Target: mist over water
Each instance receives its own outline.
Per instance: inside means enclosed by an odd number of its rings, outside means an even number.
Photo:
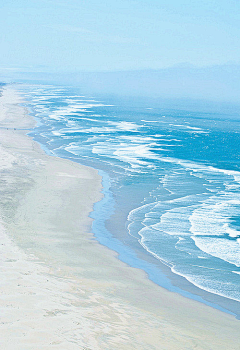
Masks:
[[[185,277],[188,281],[202,289],[235,300],[240,300],[240,157],[240,131],[238,110],[232,114],[201,111],[173,110],[165,107],[139,104],[134,100],[134,107],[120,99],[104,99],[100,101],[90,97],[82,96],[78,89],[50,86],[22,85],[21,90],[25,94],[29,108],[38,121],[38,126],[32,135],[49,151],[56,155],[73,159],[105,171],[110,177],[110,190],[114,198],[126,197],[128,212],[126,227],[128,234],[136,239],[148,252],[171,268],[174,273]]]

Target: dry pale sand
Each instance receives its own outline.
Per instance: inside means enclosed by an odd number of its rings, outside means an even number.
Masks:
[[[94,203],[101,198],[101,179],[96,171],[72,162],[48,156],[26,134],[26,130],[19,130],[32,127],[34,123],[25,110],[19,103],[23,102],[19,94],[11,86],[4,88],[0,103],[0,238],[0,285],[0,350],[33,350],[56,349],[62,350],[89,349],[94,350],[167,349],[225,349],[240,349],[240,321],[229,315],[160,288],[147,279],[144,272],[127,266],[118,260],[115,253],[97,243],[91,233],[91,220],[88,216]]]

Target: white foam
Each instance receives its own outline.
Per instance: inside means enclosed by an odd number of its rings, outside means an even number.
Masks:
[[[194,241],[196,246],[200,249],[206,253],[235,265],[240,268],[240,256],[239,252],[240,250],[240,243],[234,240],[229,240],[222,238],[218,237],[220,238],[201,237],[191,236]]]
[[[164,162],[170,163],[177,164],[183,167],[184,168],[190,169],[193,171],[204,171],[208,173],[222,173],[231,176],[235,176],[238,178],[239,176],[239,182],[240,180],[240,172],[236,171],[221,169],[211,166],[209,166],[186,160],[170,157],[164,158],[166,157],[161,157],[160,160]]]
[[[114,133],[115,131],[114,129],[107,127],[95,127],[85,128],[81,128],[78,126],[74,127],[76,128],[71,128],[61,129],[61,132],[65,134],[74,133],[80,133],[87,134],[91,133],[93,134]]]
[[[138,218],[142,218],[142,214],[144,214],[150,211],[155,205],[155,203],[149,203],[151,204],[146,204],[134,209],[129,212],[127,220],[129,221],[133,221],[137,219]]]
[[[102,120],[90,118],[91,117],[79,117],[79,113],[77,116],[77,120],[84,120],[94,122],[102,123]]]
[[[152,167],[153,165],[148,163],[148,159],[157,159],[152,151],[151,153],[151,147],[155,144],[134,144],[126,142],[115,143],[111,142],[96,142],[92,148],[92,152],[99,155],[105,156],[116,159],[129,164],[134,168],[141,166],[146,166],[150,165]]]
[[[68,145],[70,146],[65,147],[65,150],[75,155],[79,155],[79,147],[77,143],[72,143],[70,144]]]
[[[52,134],[55,136],[62,136],[62,132],[54,130],[53,129]]]
[[[115,122],[109,121],[109,124],[112,125],[116,126],[116,130],[117,129],[125,131],[129,131],[134,132],[138,131],[138,129],[142,126],[137,125],[136,123],[123,121],[119,122]]]
[[[238,215],[240,215],[240,205],[239,194],[225,193],[224,196],[213,196],[202,204],[199,208],[196,208],[189,219],[191,223],[191,227],[190,231],[195,235],[223,235],[227,234],[231,237],[238,237],[240,234],[240,232],[229,226],[230,224],[231,217]],[[228,199],[234,197],[233,199]]]
[[[130,142],[133,143],[137,143],[139,144],[146,143],[150,142],[155,141],[155,138],[151,137],[139,136],[130,135],[132,136],[124,135],[122,136],[120,136],[119,139],[125,141],[125,140]]]
[[[146,120],[142,119],[141,121],[143,122],[150,123],[159,123],[159,121],[153,120]]]
[[[206,274],[200,274],[196,275],[188,273],[184,273],[180,272],[176,265],[171,268],[171,269],[173,273],[183,277],[191,283],[199,288],[200,288],[208,292],[221,296],[226,297],[233,300],[240,301],[240,294],[238,288],[237,290],[237,286],[229,282],[223,282],[223,281],[210,278],[206,278]]]
[[[209,132],[202,129],[203,128],[195,127],[191,126],[182,124],[173,124],[171,123],[168,125],[179,128],[184,129],[189,132],[198,133],[207,133]]]
[[[161,216],[160,222],[151,226],[153,228],[157,230],[162,231],[170,235],[182,236],[186,235],[189,236],[190,234],[190,224],[188,219],[193,209],[194,208],[188,207],[179,207],[181,208],[176,208],[169,210]]]
[[[235,238],[240,237],[240,231],[236,230],[237,229],[230,228],[228,223],[224,224],[224,227],[226,232],[230,237]]]
[[[120,144],[120,145],[119,149],[112,153],[120,160],[128,163],[133,167],[135,167],[139,165],[147,165],[146,161],[139,159],[142,158],[149,158],[149,156],[153,156],[152,155],[146,145],[131,146]]]
[[[70,115],[77,112],[90,112],[86,110],[89,109],[93,107],[101,106],[103,105],[86,104],[78,103],[75,103],[71,104],[67,105],[69,106],[59,108],[55,110],[48,115],[49,118],[57,120],[65,119],[67,115]]]

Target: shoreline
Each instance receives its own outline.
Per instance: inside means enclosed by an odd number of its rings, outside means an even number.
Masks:
[[[108,222],[107,229],[108,232],[113,232],[112,236],[109,240],[113,241],[116,239],[126,244],[126,250],[133,250],[132,258],[124,255],[124,249],[120,247],[112,250],[119,252],[117,253],[123,256],[119,259],[129,264],[130,266],[142,269],[147,273],[149,279],[159,286],[183,296],[193,300],[197,301],[214,308],[235,316],[238,319],[240,319],[240,303],[236,300],[228,298],[227,297],[212,293],[206,290],[202,289],[198,286],[188,281],[185,277],[173,272],[170,266],[155,257],[142,246],[135,237],[128,235],[125,229],[121,224],[123,213],[122,207],[120,214],[116,213],[113,214],[113,222],[117,222],[120,227],[121,227],[118,233],[113,225]],[[112,245],[107,243],[103,245],[110,247]],[[117,217],[119,214],[122,218]],[[118,244],[117,247],[121,245]]]
[[[3,288],[1,294],[1,309],[3,313],[2,329],[3,333],[1,337],[4,349],[11,349],[18,343],[18,349],[85,349],[159,349],[159,344],[166,349],[192,348],[201,349],[236,349],[240,347],[238,336],[240,324],[234,317],[163,289],[149,280],[143,271],[129,266],[117,259],[116,253],[98,243],[90,231],[92,220],[88,216],[96,202],[100,200],[101,179],[95,170],[64,159],[48,156],[41,150],[39,145],[26,135],[25,131],[16,129],[33,127],[33,120],[20,104],[21,100],[11,87],[6,87],[0,101],[1,114],[0,126],[7,129],[0,129],[2,154],[1,165],[2,181],[1,185],[2,197],[0,212],[4,227],[0,230],[6,241],[2,265],[7,267],[2,272]],[[85,198],[80,199],[85,189]]]
[[[127,235],[124,228],[119,229],[122,225],[121,219],[119,220],[116,214],[116,210],[111,210],[115,204],[110,189],[106,189],[110,180],[108,174],[104,171],[99,169],[93,164],[82,164],[83,160],[78,160],[77,158],[57,155],[53,153],[43,144],[36,138],[37,132],[30,132],[29,135],[34,135],[33,139],[39,144],[46,154],[59,158],[69,160],[75,163],[89,167],[98,171],[102,179],[105,184],[102,188],[103,198],[98,202],[93,205],[99,207],[88,215],[94,219],[92,224],[93,234],[99,243],[117,254],[117,258],[124,263],[131,267],[143,270],[146,274],[148,279],[157,285],[171,292],[174,292],[184,297],[191,299],[209,306],[240,319],[240,305],[238,301],[211,292],[200,288],[200,287],[188,281],[185,277],[173,272],[171,268],[159,259],[155,257],[140,244],[134,236]],[[103,216],[99,215],[102,207],[102,202],[109,207],[103,211]],[[118,230],[115,229],[115,226],[109,225],[109,220],[117,224]],[[111,197],[109,200],[104,200],[105,197]],[[121,207],[121,214],[125,211]],[[101,229],[97,228],[100,224]],[[93,225],[96,227],[94,230]]]
[[[92,225],[93,229],[93,233],[99,243],[112,250],[118,254],[118,259],[132,267],[143,270],[147,274],[147,278],[157,285],[171,292],[174,292],[182,296],[199,302],[234,316],[238,319],[240,318],[240,306],[238,301],[206,291],[188,281],[185,277],[177,274],[172,271],[170,267],[165,264],[159,259],[156,258],[149,252],[133,237],[126,237],[127,233],[123,233],[124,230],[122,221],[117,216],[116,210],[111,211],[111,206],[114,206],[114,200],[109,189],[110,181],[107,174],[101,171],[101,175],[104,183],[102,192],[106,198],[106,199],[102,205],[103,199],[93,205],[99,209],[93,211],[89,216],[94,219]],[[111,216],[111,222],[115,223],[114,227],[110,225],[105,225],[106,221],[108,221]],[[106,211],[108,217],[103,216]],[[121,215],[123,212],[123,208],[121,208]],[[104,222],[102,216],[106,217]],[[118,230],[116,230],[116,222],[117,224]]]

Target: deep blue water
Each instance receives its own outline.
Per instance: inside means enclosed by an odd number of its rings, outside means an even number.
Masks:
[[[128,234],[132,238],[154,257],[170,267],[173,273],[182,276],[194,285],[206,291],[235,300],[240,301],[240,138],[239,113],[204,112],[176,110],[153,106],[125,104],[119,99],[109,101],[107,97],[99,101],[94,98],[81,96],[80,90],[61,87],[33,85],[22,85],[21,89],[28,101],[28,106],[38,121],[38,126],[32,134],[44,147],[48,151],[58,156],[70,158],[101,170],[106,175],[109,199],[111,209],[101,213],[102,220],[101,225],[93,226],[94,232],[102,243],[108,240],[108,232],[104,224],[108,219],[109,227],[113,227],[113,236],[117,234],[118,226],[111,222],[114,212],[125,212],[123,226]],[[99,209],[96,205],[95,216]]]

